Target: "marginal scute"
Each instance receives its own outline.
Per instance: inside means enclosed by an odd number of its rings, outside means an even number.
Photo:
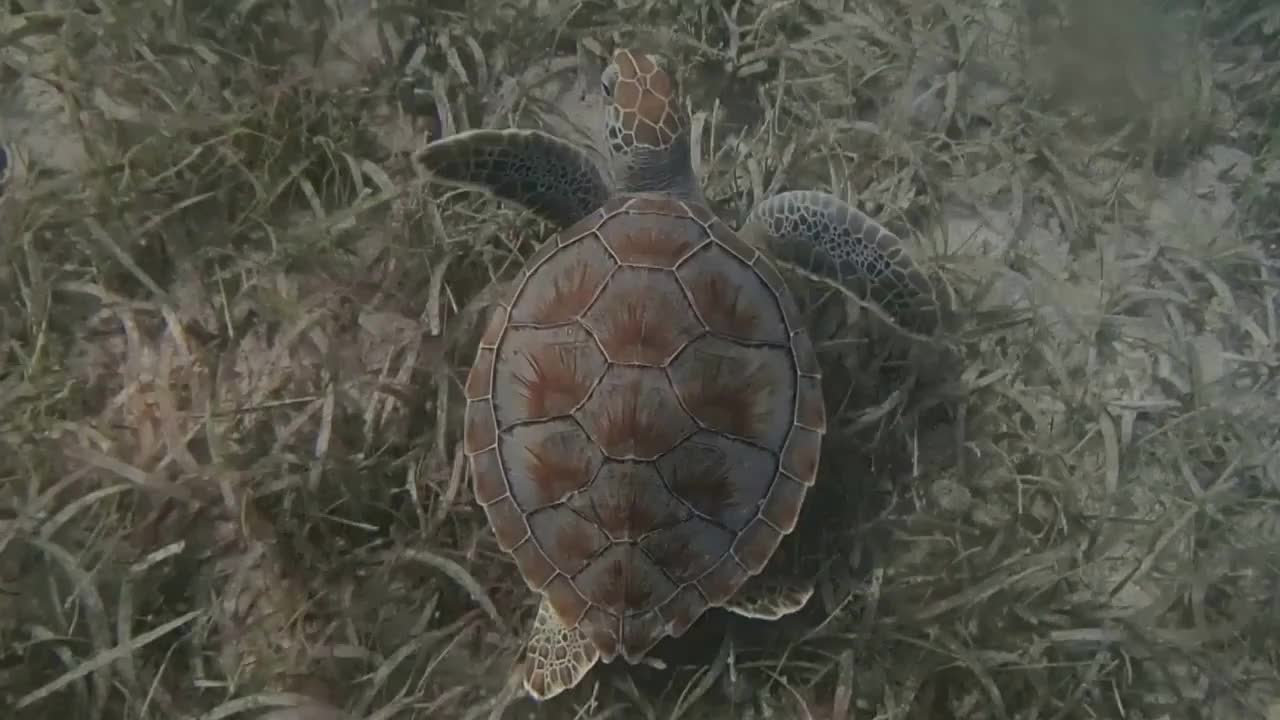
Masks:
[[[711,232],[711,227],[713,223],[719,222],[724,230],[729,230],[728,226],[718,220],[717,216],[705,205],[695,203],[689,204],[681,203],[681,206],[688,212],[689,216],[704,226],[708,228],[708,232]]]
[[[530,588],[540,592],[558,571],[538,545],[531,537],[514,549],[512,553],[521,574]]]
[[[525,517],[515,503],[512,497],[509,495],[499,500],[484,506],[485,513],[490,524],[493,529],[500,548],[505,552],[509,552],[527,539],[530,533]]]
[[[494,446],[497,441],[496,420],[492,400],[485,399],[471,401],[467,403],[464,419],[464,451],[469,454],[475,454]]]
[[[803,320],[799,310],[787,287],[785,282],[773,262],[763,255],[759,255],[751,265],[766,285],[773,291],[779,302],[787,331],[792,332],[803,328]]]
[[[802,375],[797,378],[796,423],[806,428],[821,432],[826,430],[826,422],[825,401],[823,396],[821,378],[809,375]]]
[[[698,579],[697,586],[703,596],[711,606],[722,606],[741,586],[749,576],[748,572],[738,562],[731,553],[726,553],[711,570]]]
[[[509,312],[506,306],[500,305],[495,305],[491,311],[490,317],[484,333],[480,341],[480,348],[491,348],[496,347],[507,325]]]
[[[667,632],[666,624],[658,610],[654,609],[646,612],[625,617],[622,622],[621,654],[628,661],[634,663],[643,657]]]
[[[812,486],[816,479],[821,450],[821,433],[816,431],[798,426],[794,426],[782,453],[782,470],[806,485]]]
[[[598,606],[589,606],[579,625],[582,630],[599,650],[602,659],[606,662],[610,662],[617,656],[619,648],[620,620],[618,616],[611,613]]]
[[[479,400],[489,397],[492,392],[492,386],[493,368],[496,354],[494,349],[481,347],[478,351],[473,365],[469,373],[465,389],[465,395],[468,400]]]
[[[509,488],[506,481],[505,472],[500,460],[498,447],[494,445],[486,450],[470,456],[469,461],[475,499],[481,505],[486,505],[510,494]]]
[[[762,519],[758,519],[746,526],[735,542],[733,548],[733,553],[744,567],[752,574],[759,573],[764,567],[777,548],[782,538],[782,533]]]
[[[806,331],[799,330],[792,333],[791,338],[792,355],[797,365],[797,372],[803,375],[821,376],[821,368],[811,339]]]
[[[761,509],[761,517],[788,534],[793,530],[798,519],[808,489],[806,485],[784,473],[777,476]]]
[[[742,261],[750,265],[755,262],[756,258],[760,255],[759,251],[752,247],[722,221],[714,217],[707,225],[714,239],[724,248]]]

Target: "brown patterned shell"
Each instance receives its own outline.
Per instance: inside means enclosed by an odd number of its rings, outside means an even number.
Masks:
[[[545,595],[563,623],[583,629],[608,663],[619,655],[634,663],[665,635],[680,636],[708,607],[720,605],[769,560],[782,537],[793,529],[808,487],[814,483],[826,419],[816,355],[777,269],[705,208],[665,198],[623,195],[549,241],[531,258],[509,299],[494,311],[469,376],[464,441],[477,496],[503,550],[511,553],[528,585]]]

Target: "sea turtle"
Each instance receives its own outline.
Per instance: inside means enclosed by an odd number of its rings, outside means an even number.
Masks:
[[[919,307],[930,286],[893,234],[833,195],[812,191],[785,192],[760,202],[737,234],[711,212],[691,168],[688,118],[674,79],[655,55],[620,48],[602,74],[607,145],[614,182],[611,187],[583,149],[540,130],[472,130],[431,142],[415,156],[430,178],[444,184],[481,189],[533,211],[559,230],[534,253],[487,325],[465,387],[464,443],[474,490],[501,548],[513,557],[526,583],[542,597],[527,643],[523,685],[538,700],[575,686],[597,661],[639,663],[660,639],[683,634],[708,607],[721,607],[749,617],[774,619],[802,608],[813,592],[812,582],[762,572],[784,536],[793,530],[806,493],[815,481],[826,416],[816,352],[771,255],[842,282],[893,313]]]

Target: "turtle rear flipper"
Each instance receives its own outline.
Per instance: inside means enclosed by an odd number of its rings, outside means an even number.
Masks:
[[[530,631],[525,662],[523,683],[526,690],[535,700],[546,700],[577,684],[599,659],[598,649],[580,629],[566,626],[558,618],[547,600],[543,598],[539,605],[533,626]]]
[[[501,199],[521,205],[561,229],[568,227],[604,204],[610,194],[609,184],[588,154],[578,146],[544,132],[535,130],[471,130],[430,143],[415,156],[432,179],[445,184],[487,191]]]
[[[744,617],[767,620],[774,620],[797,611],[804,607],[814,592],[814,585],[810,582],[796,578],[772,574],[767,570],[762,573],[749,578],[731,598],[724,603],[724,608]]]
[[[769,253],[773,257],[814,275],[834,280],[850,290],[861,300],[875,303],[896,322],[910,329],[927,332],[937,325],[939,307],[931,282],[912,260],[900,238],[870,217],[833,195],[818,191],[788,191],[765,199],[752,210],[740,234],[744,239]]]

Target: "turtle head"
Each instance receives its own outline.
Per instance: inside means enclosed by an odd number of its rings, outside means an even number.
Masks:
[[[604,124],[605,136],[611,167],[618,190],[625,192],[654,192],[669,193],[684,199],[701,201],[702,195],[692,171],[688,115],[675,79],[659,56],[628,49],[617,49],[601,76],[605,111]]]

